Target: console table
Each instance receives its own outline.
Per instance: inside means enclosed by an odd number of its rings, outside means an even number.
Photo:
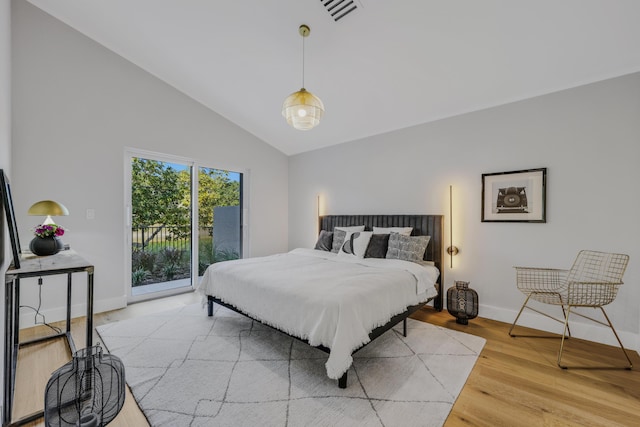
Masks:
[[[17,420],[12,420],[13,402],[18,354],[20,348],[32,344],[61,337],[65,337],[72,355],[76,350],[71,333],[71,313],[72,273],[81,272],[87,272],[86,348],[92,346],[93,328],[93,284],[94,266],[80,256],[72,250],[64,250],[52,256],[36,256],[30,253],[23,253],[20,259],[20,268],[14,268],[13,263],[5,273],[5,311],[4,398],[3,426],[12,425],[20,425],[30,422],[43,416],[43,411],[39,411]],[[67,274],[67,295],[66,328],[64,332],[39,338],[21,343],[19,339],[20,297],[20,280],[24,278],[31,278]]]

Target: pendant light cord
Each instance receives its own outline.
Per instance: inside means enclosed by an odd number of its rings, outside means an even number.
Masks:
[[[306,87],[305,86],[304,76],[305,72],[305,63],[304,59],[305,55],[305,44],[304,39],[305,41],[305,36],[302,36],[302,88]]]

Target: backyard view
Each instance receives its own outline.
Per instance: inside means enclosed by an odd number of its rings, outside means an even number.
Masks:
[[[198,276],[202,275],[209,265],[215,262],[240,258],[240,173],[202,167],[198,168],[198,192],[197,196],[198,234],[192,237],[192,204],[191,166],[139,158],[132,158],[132,215],[132,287],[140,287],[166,282],[182,280],[189,286],[192,273],[192,238],[198,239]]]

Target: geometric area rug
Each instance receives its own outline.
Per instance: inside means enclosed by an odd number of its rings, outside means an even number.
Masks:
[[[103,325],[97,328],[106,349],[124,362],[127,383],[151,426],[276,426],[280,427],[321,426],[443,426],[485,343],[483,338],[409,319],[407,337],[402,336],[400,324],[357,352],[348,374],[347,389],[342,389],[326,375],[325,364],[329,355],[216,304],[214,316],[209,318],[200,303],[181,308]]]

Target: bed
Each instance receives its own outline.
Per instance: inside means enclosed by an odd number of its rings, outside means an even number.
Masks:
[[[406,337],[406,318],[427,303],[432,302],[435,309],[442,310],[443,215],[327,215],[319,218],[319,238],[315,249],[299,248],[282,254],[215,263],[207,269],[197,289],[206,298],[209,316],[213,315],[213,303],[219,304],[287,334],[329,354],[326,365],[328,378],[337,379],[340,388],[346,388],[348,371],[354,353],[400,322],[404,322],[403,332]],[[398,241],[425,244],[422,260],[391,259],[362,257],[364,248],[381,241],[381,236],[373,237],[374,230],[378,233],[387,233],[390,249],[398,248]],[[340,247],[337,252],[322,245],[321,239],[333,235],[334,231],[336,238],[332,243]]]

